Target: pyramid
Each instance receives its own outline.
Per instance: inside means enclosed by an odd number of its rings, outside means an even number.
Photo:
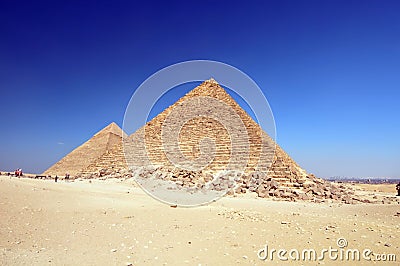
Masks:
[[[87,168],[91,164],[104,154],[108,153],[113,147],[121,143],[123,137],[126,137],[126,135],[122,130],[116,123],[113,122],[98,132],[91,138],[83,144],[75,149],[56,163],[46,170],[42,175],[56,175],[63,176],[68,172],[72,177],[82,172],[82,170]]]
[[[152,176],[168,182],[172,181],[179,186],[190,188],[211,189],[211,191],[226,191],[231,194],[254,192],[261,198],[271,197],[294,201],[299,200],[310,200],[316,202],[331,200],[352,203],[363,200],[355,196],[353,188],[329,182],[309,174],[296,163],[236,102],[215,80],[211,79],[202,83],[159,114],[131,135],[127,136],[114,122],[109,125],[43,173],[47,175],[64,175],[67,171],[75,178],[129,178],[137,174],[145,177]],[[233,188],[229,185],[232,170],[239,169],[241,173]],[[189,165],[204,165],[201,169],[187,169],[185,164],[180,164],[182,159],[189,162]],[[215,118],[212,114],[222,112],[221,116]],[[213,155],[211,159],[205,155],[209,152]],[[240,120],[240,125],[234,123],[233,120]],[[173,129],[179,128],[178,135]],[[205,104],[201,99],[208,99]],[[202,142],[205,138],[211,141]],[[232,132],[232,127],[238,130]]]
[[[154,165],[166,167],[174,167],[165,153],[162,141],[162,130],[164,122],[171,114],[174,109],[191,99],[202,97],[210,97],[226,104],[239,116],[244,125],[248,135],[249,149],[249,160],[244,169],[246,173],[261,171],[274,178],[281,183],[289,185],[297,180],[306,178],[307,173],[266,134],[260,127],[215,80],[211,79],[204,82],[181,98],[177,102],[170,106],[129,137],[125,149],[129,149],[126,160],[132,165],[139,166]],[[225,126],[215,119],[199,116],[184,123],[179,135],[179,148],[187,159],[194,160],[200,156],[199,143],[205,136],[215,141],[215,152],[216,156],[204,171],[212,174],[222,170],[228,165],[231,154],[231,141]],[[92,173],[97,173],[102,170],[112,167],[114,172],[119,172],[127,168],[123,154],[123,143],[117,145],[111,151],[97,159],[83,172],[87,174]],[[199,105],[189,110],[183,109],[184,114],[196,111],[212,113],[212,107]],[[179,114],[172,123],[179,123],[180,118]]]

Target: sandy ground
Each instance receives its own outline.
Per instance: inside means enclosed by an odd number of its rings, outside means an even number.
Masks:
[[[359,188],[362,190],[366,191],[379,192],[383,192],[388,193],[391,195],[396,195],[397,193],[396,188],[396,184],[389,184],[391,185],[385,184],[356,184],[352,186],[354,186]]]
[[[192,208],[173,208],[155,200],[133,185],[133,180],[120,180],[60,182],[1,176],[0,181],[0,265],[222,265],[338,265],[400,265],[400,209],[398,204],[384,205],[362,204],[353,205],[286,202],[252,198],[224,198],[208,206]],[[258,259],[257,252],[267,244],[269,249],[299,250],[300,258],[304,249],[314,249],[319,257],[323,249],[337,249],[344,254],[350,249],[358,249],[361,254],[360,261],[342,261],[346,258],[333,260],[326,252],[324,259],[315,261],[306,260],[294,261],[287,253],[282,255],[289,261],[281,261],[275,252],[272,262],[270,256],[265,260]],[[394,259],[390,254],[396,255],[396,261],[367,261],[362,258],[363,249],[372,249],[373,255],[367,256],[373,260],[379,258]],[[339,238],[347,240],[347,246],[341,249],[336,245]],[[292,250],[292,258],[297,253]]]

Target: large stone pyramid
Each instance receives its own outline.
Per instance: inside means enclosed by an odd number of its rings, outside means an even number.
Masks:
[[[135,169],[147,169],[139,174],[145,177],[150,176],[159,178],[186,188],[204,188],[236,194],[256,192],[259,197],[271,197],[289,200],[309,200],[316,201],[335,200],[351,203],[360,199],[354,196],[352,188],[332,183],[307,174],[292,158],[279,147],[215,80],[210,79],[195,88],[128,137],[115,123],[109,125],[46,171],[46,175],[63,175],[68,171],[74,178],[128,178],[138,174]],[[205,167],[200,170],[179,169],[175,163],[177,158],[186,160],[194,164],[208,162]],[[243,173],[232,188],[228,182],[230,171],[241,164]],[[230,136],[230,129],[237,126],[231,121],[234,117],[239,118],[243,127]],[[220,110],[222,102],[229,110],[219,119],[214,119],[212,115]],[[171,151],[180,151],[176,158],[166,154],[166,150]],[[214,156],[210,162],[209,158],[202,156],[209,151],[213,151]],[[171,127],[180,128],[178,133],[166,130]],[[243,133],[247,136],[245,142],[237,136]],[[214,99],[204,104],[201,98]],[[213,142],[201,142],[205,138],[213,140]],[[175,147],[168,141],[176,139]],[[228,173],[220,178],[214,178],[222,173]],[[231,144],[236,137],[236,145]],[[240,159],[231,160],[235,156]],[[150,164],[153,168],[147,168]]]
[[[215,80],[210,79],[198,86],[165,110],[129,137],[129,149],[130,155],[127,159],[132,164],[138,166],[145,166],[150,164],[167,167],[172,166],[165,154],[162,139],[162,129],[164,122],[174,109],[188,100],[200,97],[211,97],[228,105],[240,117],[247,131],[249,144],[249,160],[245,168],[245,172],[249,173],[254,171],[263,172],[283,184],[291,185],[294,181],[306,178],[306,172],[279,147]],[[179,146],[183,154],[189,159],[194,160],[200,156],[199,143],[204,137],[212,138],[216,144],[216,157],[204,171],[210,173],[214,173],[222,169],[228,164],[231,153],[231,140],[225,126],[215,119],[199,116],[183,124],[179,134]],[[123,154],[123,143],[114,147],[107,153],[102,155],[86,168],[81,173],[95,175],[101,172],[119,172],[127,168]],[[186,113],[198,110],[212,113],[213,107],[200,105],[189,110],[182,110]],[[175,120],[181,119],[178,115]]]
[[[120,144],[123,137],[126,137],[126,135],[118,125],[113,122],[98,132],[91,138],[83,144],[71,152],[45,171],[42,175],[56,175],[63,176],[68,172],[72,177],[80,173],[103,155],[108,153],[113,147]]]

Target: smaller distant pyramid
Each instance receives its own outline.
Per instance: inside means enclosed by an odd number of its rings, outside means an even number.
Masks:
[[[116,145],[121,143],[123,137],[126,137],[126,135],[123,131],[116,123],[113,122],[98,132],[91,138],[83,144],[71,152],[44,172],[43,175],[57,175],[64,176],[67,172],[72,176],[79,174],[82,170],[86,168],[105,154],[112,150]]]

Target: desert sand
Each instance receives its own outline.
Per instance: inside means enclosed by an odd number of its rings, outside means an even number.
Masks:
[[[335,203],[288,202],[257,198],[251,195],[240,197],[225,197],[207,206],[188,208],[173,208],[152,198],[135,185],[134,180],[85,180],[72,182],[32,179],[0,176],[0,265],[271,265],[336,265],[340,263],[347,265],[400,265],[400,210],[398,204],[360,204],[350,205]],[[338,248],[337,241],[343,237],[347,242],[345,249],[372,250],[373,254],[383,254],[382,258],[396,260],[391,262],[374,261],[354,261],[332,260],[326,253],[323,260],[283,261],[276,257],[260,260],[258,252],[268,244],[268,249],[297,249],[300,253],[305,249],[315,249],[319,257],[321,249]],[[394,196],[392,185],[385,188],[381,186],[378,191],[389,196]],[[371,254],[370,259],[377,259]]]

